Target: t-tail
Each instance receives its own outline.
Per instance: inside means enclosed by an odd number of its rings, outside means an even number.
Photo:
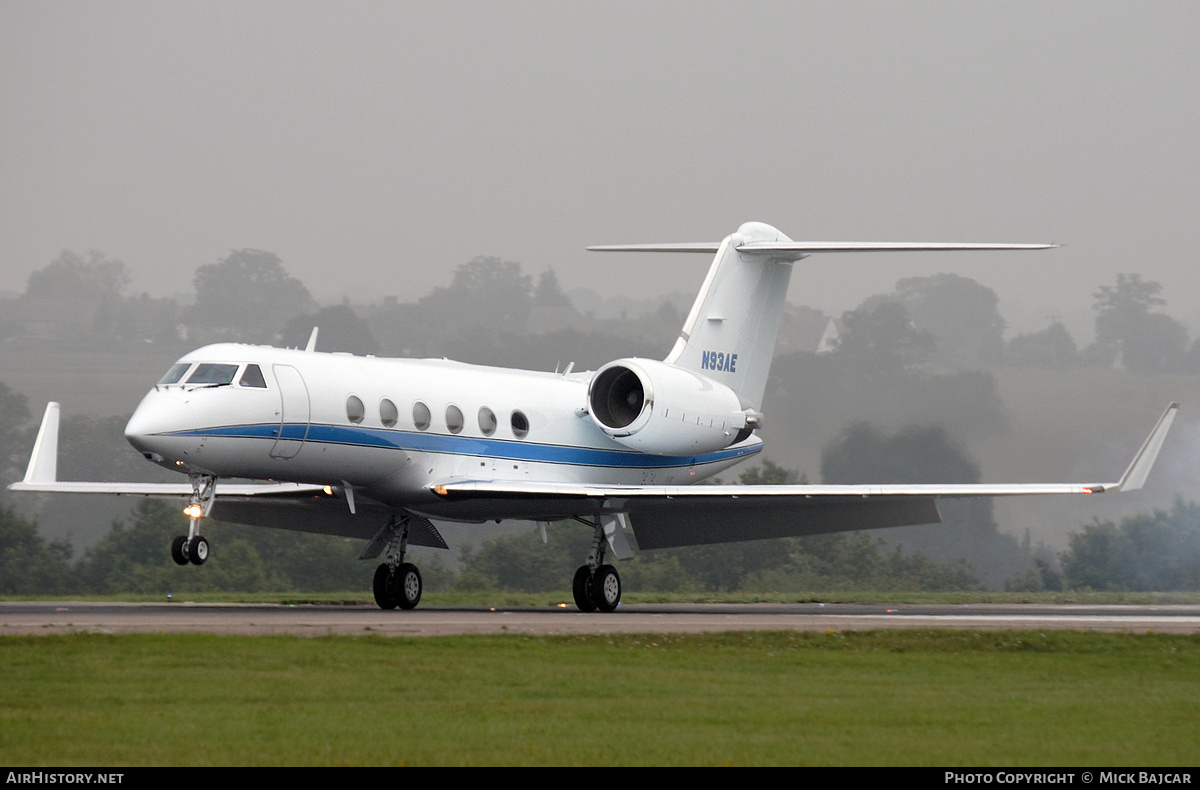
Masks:
[[[675,344],[665,361],[686,370],[694,371],[728,386],[741,396],[744,406],[757,408],[761,406],[785,302],[793,263],[811,254],[841,252],[1015,250],[1046,249],[1057,245],[1047,244],[915,243],[875,242],[796,242],[768,224],[749,221],[719,243],[624,245],[593,246],[589,250],[641,252],[716,252],[708,273]]]

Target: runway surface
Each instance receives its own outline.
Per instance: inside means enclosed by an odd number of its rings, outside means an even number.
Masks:
[[[1200,634],[1200,606],[1001,605],[777,604],[626,604],[612,614],[582,614],[573,607],[423,607],[410,611],[384,611],[369,605],[316,605],[63,602],[0,602],[0,635],[39,635],[86,632],[109,633],[193,633],[308,636],[341,635],[425,636],[467,634],[529,634],[688,633],[747,630],[845,631],[890,628],[939,628],[997,630],[1065,629],[1141,633],[1147,632]]]

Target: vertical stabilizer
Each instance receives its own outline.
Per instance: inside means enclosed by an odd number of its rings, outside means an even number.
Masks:
[[[803,256],[790,252],[739,252],[738,247],[759,242],[785,243],[792,241],[775,228],[762,223],[746,223],[720,244],[707,276],[678,338],[666,361],[679,367],[697,372],[729,386],[743,398],[748,406],[761,407],[794,260]]]

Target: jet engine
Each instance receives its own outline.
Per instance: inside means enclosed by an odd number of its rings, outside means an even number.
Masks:
[[[603,366],[594,374],[588,389],[588,411],[595,424],[606,434],[618,442],[639,451],[661,455],[694,455],[720,450],[746,438],[759,423],[760,415],[742,404],[737,394],[730,388],[696,373],[657,360],[621,359]]]

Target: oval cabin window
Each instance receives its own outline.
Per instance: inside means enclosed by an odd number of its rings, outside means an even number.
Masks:
[[[427,405],[420,401],[416,401],[413,407],[413,420],[416,428],[423,431],[429,429],[431,422],[431,413]]]
[[[351,423],[358,424],[362,422],[365,416],[365,407],[361,399],[354,395],[349,395],[346,401],[346,410],[348,419]]]
[[[495,432],[498,424],[497,419],[493,411],[486,407],[482,407],[478,413],[478,421],[480,429],[483,435],[490,436]]]
[[[462,412],[456,405],[451,405],[446,408],[445,416],[447,428],[451,433],[456,434],[462,431],[465,423],[464,417]]]
[[[398,410],[394,403],[388,398],[385,398],[380,401],[379,409],[381,423],[386,427],[390,428],[395,426],[398,421]]]

